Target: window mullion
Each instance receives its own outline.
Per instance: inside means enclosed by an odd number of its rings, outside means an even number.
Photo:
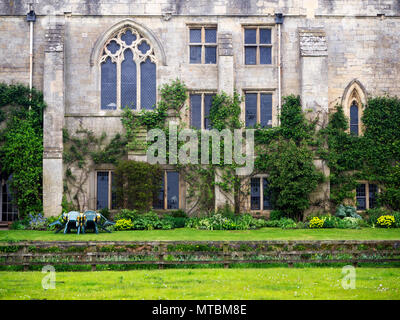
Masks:
[[[205,96],[204,98],[204,93],[201,93],[201,129],[205,129],[204,124],[205,108],[204,104]]]
[[[137,72],[136,73],[137,77],[136,82],[136,95],[137,99],[136,104],[136,110],[138,110],[138,112],[141,108],[141,63],[138,59],[136,62],[136,68]]]
[[[260,211],[262,211],[264,209],[263,206],[264,201],[263,196],[264,192],[263,194],[263,177],[260,177]]]
[[[260,118],[261,120],[260,112],[261,96],[260,92],[259,91],[257,94],[257,118],[256,116],[257,120],[257,124],[260,124]]]
[[[121,66],[122,60],[121,56],[120,56],[117,62],[117,109],[121,109]]]
[[[167,176],[167,172],[165,169],[164,174],[164,209],[166,210],[168,208],[167,204],[168,194],[167,196],[168,190],[168,185]]]

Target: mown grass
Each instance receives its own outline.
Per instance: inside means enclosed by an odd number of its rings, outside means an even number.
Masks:
[[[323,267],[319,268],[292,268],[240,269],[178,269],[156,270],[114,271],[88,272],[56,272],[56,288],[44,290],[41,285],[44,275],[40,272],[0,272],[0,299],[140,299],[193,299],[197,300],[208,299],[324,299],[328,300],[339,299],[400,299],[400,268],[356,268],[356,276],[355,289],[343,289],[342,284],[343,276],[341,268],[333,267]]]
[[[292,229],[286,230],[278,228],[264,228],[256,230],[234,231],[222,231],[216,230],[212,231],[191,229],[187,228],[178,228],[180,229],[166,230],[136,231],[122,231],[110,233],[101,233],[97,234],[91,233],[82,234],[78,235],[74,233],[64,235],[63,233],[56,234],[51,231],[9,230],[0,230],[0,241],[36,240],[51,241],[60,241],[64,240],[73,241],[90,241],[94,240],[113,241],[176,240],[208,241],[217,240],[322,240],[400,240],[400,229],[384,229],[374,228],[352,229]]]

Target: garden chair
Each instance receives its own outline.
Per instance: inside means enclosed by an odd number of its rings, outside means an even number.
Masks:
[[[68,214],[65,212],[63,212],[60,218],[56,221],[50,224],[49,227],[54,226],[57,228],[58,228],[55,233],[57,233],[64,229],[67,222],[67,220]]]
[[[65,225],[64,232],[64,234],[68,233],[72,228],[74,228],[78,229],[78,233],[79,235],[80,228],[80,224],[78,221],[79,218],[81,214],[79,212],[75,211],[72,211],[67,214],[67,221]]]
[[[111,221],[107,219],[101,214],[97,212],[90,210],[89,210],[84,213],[86,220],[83,228],[83,232],[85,232],[85,229],[89,228],[94,229],[95,232],[98,233],[98,228],[100,228],[105,231],[109,233],[111,233],[110,231],[105,228],[108,226],[113,225],[116,223]]]

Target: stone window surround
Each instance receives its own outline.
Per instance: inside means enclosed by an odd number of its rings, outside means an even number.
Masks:
[[[363,136],[364,127],[362,121],[363,112],[366,104],[366,91],[363,85],[357,79],[353,79],[347,86],[344,91],[342,98],[342,103],[344,114],[348,118],[349,122],[349,127],[347,131],[350,134],[350,108],[354,101],[358,104],[358,116],[359,136]]]
[[[204,95],[207,94],[217,94],[217,90],[211,90],[207,89],[201,90],[202,89],[197,89],[195,90],[189,90],[189,92],[187,102],[188,107],[189,105],[188,122],[189,126],[191,126],[191,118],[192,114],[191,113],[191,109],[190,96],[193,95],[200,95],[202,96],[201,101],[201,129],[207,129],[205,128],[204,127],[204,106],[205,108],[204,101]]]
[[[183,182],[182,173],[178,170],[174,169],[166,167],[167,168],[163,168],[164,189],[164,209],[152,209],[157,211],[158,212],[174,210],[184,209],[185,195],[184,180]],[[178,209],[168,209],[167,204],[168,197],[167,192],[168,185],[167,180],[167,172],[178,172],[179,176],[178,185],[178,192],[179,198]]]
[[[141,111],[141,63],[146,61],[149,57],[152,63],[155,63],[156,67],[156,88],[157,86],[158,74],[157,70],[159,64],[155,54],[153,45],[150,40],[138,31],[133,26],[125,26],[117,31],[107,40],[102,48],[102,54],[98,64],[99,81],[98,83],[99,87],[98,89],[101,93],[101,65],[109,56],[112,62],[117,64],[117,103],[116,110],[121,110],[121,65],[124,60],[124,50],[131,47],[135,53],[134,56],[134,60],[136,64],[136,98],[137,100],[135,105],[136,109],[131,110],[137,111]],[[136,40],[132,42],[128,47],[120,37],[129,30],[136,36]],[[109,43],[115,41],[121,48],[114,54],[108,51],[107,47]],[[139,53],[138,46],[145,41],[150,47],[150,48],[145,54]],[[156,90],[156,101],[158,101],[158,90]],[[100,101],[100,110],[104,111],[101,107],[101,98]]]
[[[218,24],[216,23],[186,23],[187,29],[187,44],[188,42],[187,51],[187,59],[184,60],[189,62],[187,63],[191,65],[209,65],[214,66],[218,65]],[[201,29],[201,36],[202,40],[200,44],[199,42],[197,45],[201,45],[202,49],[202,52],[201,63],[195,64],[191,64],[190,61],[190,47],[192,43],[190,41],[190,30],[192,29]],[[216,55],[216,63],[214,64],[206,64],[205,61],[205,47],[208,46],[215,46],[217,50]],[[216,29],[216,43],[206,43],[205,40],[205,29],[207,29],[208,28],[212,28]]]
[[[248,200],[248,207],[251,213],[257,213],[255,212],[264,213],[269,213],[274,209],[263,209],[263,196],[264,198],[263,191],[263,187],[264,189],[263,182],[262,178],[268,178],[268,175],[266,174],[257,174],[249,178],[248,182],[249,194],[247,198]],[[259,178],[260,180],[260,209],[258,210],[252,210],[251,207],[251,179],[253,178]]]
[[[100,172],[108,172],[108,209],[110,210],[114,210],[117,208],[111,208],[112,200],[112,179],[110,178],[112,174],[114,171],[114,169],[96,169],[94,172],[94,202],[95,206],[93,207],[97,209],[97,177],[98,177],[97,173]]]
[[[366,203],[366,208],[365,210],[361,210],[357,209],[357,212],[363,212],[366,210],[370,209],[369,198],[369,185],[371,184],[375,184],[377,187],[377,195],[381,190],[381,189],[377,183],[373,181],[363,180],[356,180],[357,184],[365,184]],[[354,200],[355,205],[357,208],[356,190],[355,188],[354,191],[355,195]]]
[[[252,68],[257,67],[269,67],[274,66],[275,56],[274,48],[276,42],[275,40],[277,36],[276,27],[276,23],[241,23],[242,31],[242,64],[243,66]],[[259,64],[259,48],[257,49],[257,53],[256,64],[252,65],[245,64],[245,29],[253,29],[258,29],[263,28],[271,30],[271,44],[265,45],[271,47],[271,64]],[[257,32],[257,45],[256,43],[257,48],[260,46],[259,41],[259,32]]]
[[[257,124],[261,123],[260,122],[260,95],[261,93],[270,94],[272,95],[272,127],[277,126],[278,124],[277,119],[278,115],[278,111],[276,105],[275,107],[275,103],[277,103],[276,90],[275,88],[242,88],[242,92],[243,100],[241,104],[241,119],[245,124],[245,112],[246,108],[245,104],[245,100],[244,98],[246,93],[256,93],[258,94],[257,101]]]

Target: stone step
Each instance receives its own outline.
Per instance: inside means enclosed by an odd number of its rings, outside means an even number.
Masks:
[[[12,223],[5,221],[7,222],[2,222],[4,221],[0,222],[0,230],[5,230],[9,229],[9,225]]]

